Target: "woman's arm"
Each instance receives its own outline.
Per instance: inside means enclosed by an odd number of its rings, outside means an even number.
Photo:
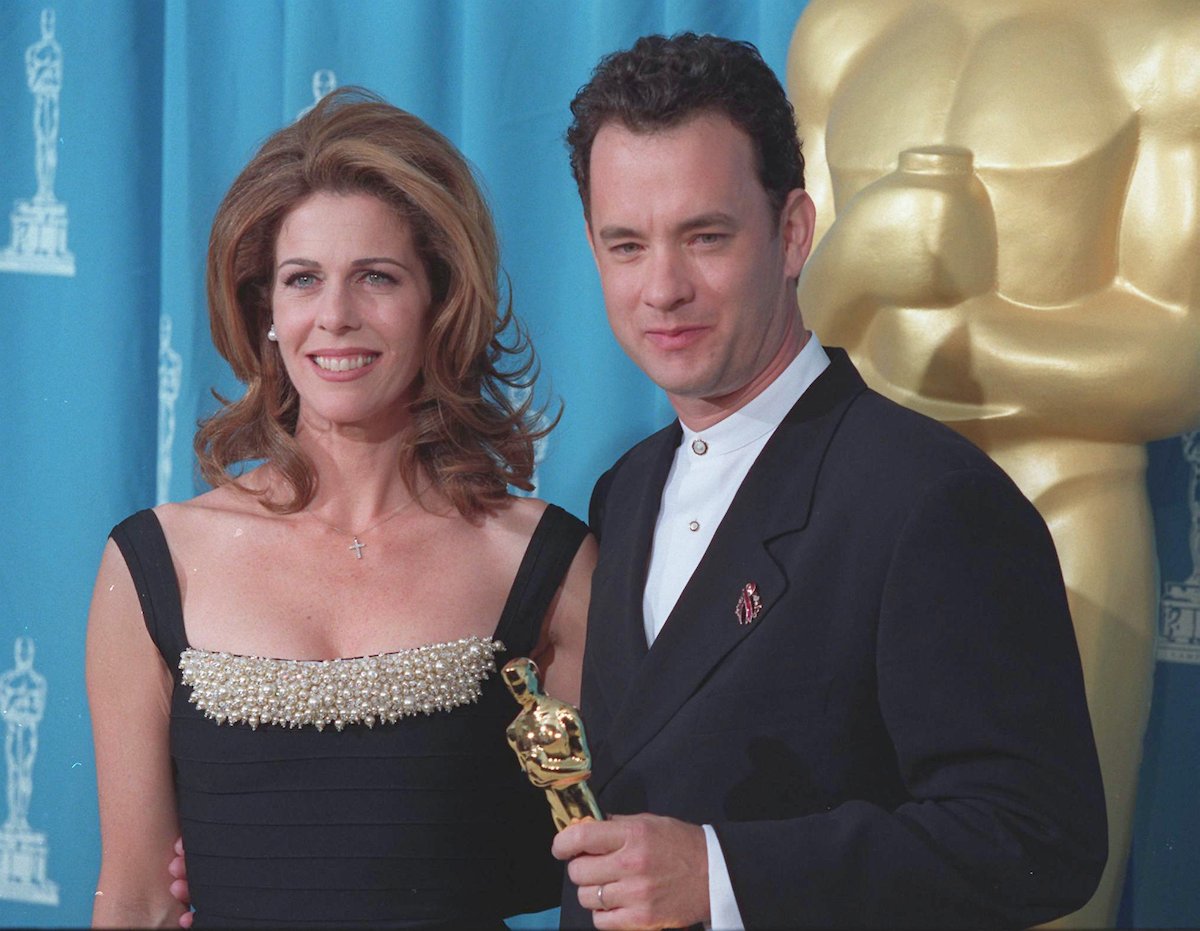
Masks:
[[[184,907],[170,895],[163,871],[172,854],[172,845],[179,832],[168,740],[172,677],[145,628],[139,600],[121,554],[111,539],[104,551],[89,613],[86,659],[86,676],[95,750],[101,830],[102,858],[92,917],[94,927],[176,927]]]
[[[582,543],[555,598],[550,605],[533,658],[541,671],[541,683],[545,694],[577,706],[580,699],[580,685],[592,572],[595,568],[598,550],[596,539],[589,534]]]

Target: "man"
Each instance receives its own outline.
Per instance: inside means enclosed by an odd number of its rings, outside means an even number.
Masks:
[[[631,449],[596,483],[590,517],[601,548],[593,585],[582,703],[594,754],[593,789],[610,821],[573,824],[557,836],[553,851],[569,863],[563,926],[640,927],[1026,926],[1069,912],[1091,895],[1105,860],[1104,803],[1075,642],[1054,547],[1040,516],[992,461],[958,435],[869,391],[842,351],[824,349],[804,327],[795,292],[815,224],[791,109],[777,80],[752,47],[713,36],[648,37],[604,60],[573,102],[568,144],[613,332],[628,354],[666,392],[680,420]]]

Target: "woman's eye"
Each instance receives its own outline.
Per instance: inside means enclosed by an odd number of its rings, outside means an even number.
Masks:
[[[363,275],[363,280],[367,283],[373,285],[379,285],[394,284],[396,281],[395,277],[386,272],[375,270],[368,270]]]
[[[314,285],[317,279],[313,274],[305,272],[297,272],[285,278],[284,283],[286,287],[308,288]]]

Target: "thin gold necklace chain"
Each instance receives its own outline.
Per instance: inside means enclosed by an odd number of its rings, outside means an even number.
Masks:
[[[419,498],[416,496],[395,508],[365,528],[355,533],[350,532],[333,524],[311,511],[304,511],[311,517],[336,532],[345,536],[351,536],[353,541],[347,548],[353,551],[356,559],[362,560],[362,550],[366,548],[366,544],[359,541],[359,537],[371,532],[397,516],[416,502]]]

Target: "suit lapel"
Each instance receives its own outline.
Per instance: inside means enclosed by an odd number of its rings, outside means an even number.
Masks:
[[[625,670],[610,664],[616,654],[606,650],[600,664],[611,706],[619,708],[605,735],[606,753],[599,755],[592,783],[598,790],[669,721],[712,671],[742,640],[776,624],[803,623],[793,612],[771,613],[790,587],[805,581],[794,576],[797,567],[781,566],[771,554],[770,543],[785,534],[802,531],[809,519],[821,464],[851,399],[866,387],[841,350],[829,350],[831,364],[789,412],[748,473],[710,544],[652,647],[646,651],[642,620],[642,601],[648,550],[666,476],[678,437],[667,454],[667,466],[651,492],[641,501],[635,537],[639,548],[622,560],[634,563],[625,575],[634,592],[622,592],[619,604],[632,613],[618,624],[624,638],[635,634],[641,646],[637,661]],[[759,617],[748,624],[739,624],[734,609],[743,584],[755,583],[763,605]],[[621,652],[630,659],[636,654],[628,643]],[[614,619],[593,617],[596,623],[612,624]],[[616,696],[614,683],[619,683],[624,695]],[[620,524],[606,519],[606,530]]]
[[[606,707],[614,710],[621,706],[631,677],[647,654],[642,605],[650,549],[663,489],[682,432],[677,421],[638,445],[622,463],[605,499],[602,526],[598,528],[602,539],[601,555],[593,577],[587,640],[588,665],[605,672],[594,681]],[[596,749],[604,742],[602,735]]]

